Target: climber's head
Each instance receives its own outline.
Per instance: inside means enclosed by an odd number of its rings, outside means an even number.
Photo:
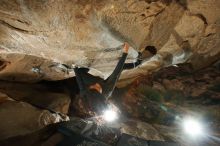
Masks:
[[[102,88],[100,84],[98,83],[96,83],[89,86],[90,91],[91,90],[95,90],[100,93],[102,93]]]
[[[153,55],[156,55],[157,54],[157,50],[156,47],[152,46],[146,46],[145,49],[145,51],[147,51]]]
[[[139,58],[143,60],[148,59],[152,57],[157,54],[157,48],[153,46],[146,46],[142,51],[140,56],[139,54]]]

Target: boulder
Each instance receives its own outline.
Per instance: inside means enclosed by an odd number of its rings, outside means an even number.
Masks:
[[[1,119],[0,126],[0,140],[6,139],[12,137],[28,134],[41,129],[47,125],[58,122],[63,120],[59,115],[53,114],[48,111],[44,110],[40,110],[34,107],[27,103],[22,102],[10,101],[6,101],[0,104],[0,115]]]
[[[69,107],[71,101],[69,93],[64,91],[65,87],[63,87],[59,84],[56,83],[55,82],[53,86],[46,84],[42,84],[16,83],[10,82],[0,81],[0,91],[5,94],[1,96],[0,95],[3,101],[3,97],[6,98],[6,95],[13,99],[17,101],[21,101],[26,102],[35,106],[39,108],[44,109],[50,110],[61,113],[66,114],[68,113]]]
[[[121,123],[121,132],[124,133],[140,138],[147,140],[155,140],[164,141],[163,137],[160,134],[153,126],[147,123],[135,120],[131,120]]]

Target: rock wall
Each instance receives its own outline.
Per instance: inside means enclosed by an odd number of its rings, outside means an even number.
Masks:
[[[106,123],[107,126],[119,128],[122,133],[126,133],[146,140],[150,140],[173,141],[177,142],[182,146],[192,146],[205,145],[217,146],[220,144],[214,139],[210,139],[211,136],[215,138],[219,137],[220,117],[220,104],[219,100],[220,90],[220,64],[217,63],[201,71],[193,72],[191,64],[182,64],[177,67],[171,66],[160,70],[151,76],[147,75],[140,78],[125,88],[116,89],[111,100],[120,109],[119,118],[116,123]],[[0,145],[12,146],[15,145],[29,146],[31,144],[34,146],[42,145],[49,146],[54,146],[63,139],[62,133],[57,133],[56,126],[54,123],[68,119],[64,114],[68,114],[72,119],[75,118],[74,125],[78,127],[83,127],[76,119],[85,122],[94,118],[88,118],[82,119],[70,116],[71,107],[70,100],[74,98],[67,94],[64,88],[68,85],[62,82],[43,82],[35,84],[8,82],[4,81],[0,81],[0,114],[1,118],[0,125]],[[191,116],[199,119],[204,122],[207,136],[205,135],[196,140],[185,134],[182,128],[182,123],[181,119],[187,116]],[[101,135],[96,137],[101,139],[107,135],[109,127],[105,130],[95,127],[90,121],[86,127],[85,133],[91,133],[89,129],[97,128]],[[116,137],[112,136],[102,139],[109,142]],[[76,113],[85,112],[78,109],[74,109]],[[96,121],[101,126],[105,123]],[[55,111],[63,114],[55,113],[50,111]],[[71,87],[71,92],[75,89]],[[88,117],[88,113],[83,117]]]
[[[131,49],[128,62],[132,62],[137,56],[137,51],[143,52],[146,46],[155,46],[157,50],[157,54],[151,58],[146,58],[144,63],[138,68],[124,72],[121,78],[121,84],[129,79],[133,79],[142,74],[147,74],[166,66],[184,62],[192,62],[196,68],[200,68],[211,63],[219,58],[220,46],[220,2],[216,0],[203,1],[197,0],[181,0],[177,1],[173,0],[148,0],[144,1],[138,0],[121,0],[117,1],[109,0],[91,0],[87,1],[75,0],[58,0],[60,1],[48,0],[33,1],[25,0],[0,0],[0,79],[22,81],[38,81],[43,79],[50,80],[60,80],[74,76],[73,70],[67,67],[82,66],[91,68],[91,74],[106,78],[110,75],[122,51],[118,48],[125,40],[131,44]]]
[[[218,137],[219,133],[220,107],[220,63],[216,63],[216,64],[202,70],[194,72],[190,64],[182,64],[177,67],[172,66],[164,68],[155,73],[150,76],[142,76],[130,85],[124,88],[116,89],[113,96],[113,100],[115,103],[121,110],[123,114],[130,118],[138,119],[145,122],[152,124],[153,128],[155,128],[158,133],[160,133],[165,140],[176,141],[182,145],[180,146],[213,145],[219,145],[219,141],[215,141],[215,139],[205,138],[208,137]],[[179,120],[189,116],[204,122],[203,125],[207,135],[194,139],[195,137],[186,136],[181,128],[182,120]],[[147,132],[142,132],[148,129],[144,125],[132,123],[129,126],[125,126],[125,130],[128,127],[127,132],[133,135],[137,134],[137,136],[142,137],[145,133],[147,136]],[[155,130],[148,130],[153,132]]]
[[[1,119],[0,124],[0,141],[8,138],[16,136],[20,136],[32,133],[41,129],[51,124],[59,122],[68,120],[68,117],[64,114],[67,114],[69,109],[70,99],[69,95],[56,88],[47,85],[39,84],[27,84],[13,83],[1,81],[0,84],[0,115]]]

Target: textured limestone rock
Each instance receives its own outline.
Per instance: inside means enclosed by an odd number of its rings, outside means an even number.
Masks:
[[[219,137],[220,104],[219,100],[220,94],[220,83],[219,76],[220,74],[219,61],[212,66],[198,71],[193,70],[191,64],[180,64],[177,66],[171,66],[162,69],[151,75],[153,77],[145,76],[141,77],[127,87],[117,90],[113,96],[115,103],[121,109],[122,113],[130,117],[149,123],[153,129],[149,130],[145,125],[147,123],[136,123],[137,121],[129,123],[125,126],[125,128],[129,134],[136,134],[141,136],[149,134],[152,137],[155,133],[149,133],[146,131],[154,131],[165,140],[174,141],[179,143],[183,146],[210,145],[216,146],[220,143],[214,138]],[[186,134],[182,128],[182,119],[189,116],[198,119],[204,122],[203,126],[206,131],[206,135],[197,139],[196,140]]]
[[[56,125],[49,125],[42,129],[25,134],[13,137],[8,138],[3,140],[0,140],[0,145],[3,146],[18,146],[16,145],[28,146],[32,145],[33,146],[40,146],[38,145],[47,146],[54,146],[62,139],[62,135],[57,135],[59,136],[53,135],[56,131]],[[49,140],[52,139],[53,141]]]
[[[0,83],[0,115],[1,119],[0,124],[0,141],[7,138],[16,137],[21,137],[28,134],[35,132],[41,129],[50,124],[68,120],[68,117],[63,114],[67,114],[69,107],[70,102],[70,98],[68,94],[63,91],[63,89],[58,86],[60,84],[53,84],[53,86],[47,84],[38,83],[40,84],[29,84],[13,83],[2,81]],[[24,136],[22,141],[24,145],[32,143],[36,143],[44,138],[38,135],[32,135],[34,138],[29,141],[25,141]],[[16,141],[16,139],[13,140]]]
[[[61,65],[62,63],[71,67],[76,65],[88,67],[92,69],[90,73],[105,78],[109,76],[114,68],[121,53],[121,50],[117,49],[124,41],[128,41],[134,50],[130,51],[129,62],[133,61],[137,54],[136,50],[143,51],[146,46],[154,46],[158,49],[158,54],[146,60],[140,68],[124,72],[121,78],[121,84],[124,84],[138,76],[144,74],[148,74],[161,68],[170,65],[188,61],[193,62],[196,67],[202,67],[211,63],[219,58],[220,45],[220,29],[219,25],[220,19],[220,4],[218,0],[200,1],[201,0],[171,1],[164,0],[148,1],[130,0],[126,1],[122,0],[117,1],[109,0],[104,0],[98,1],[94,0],[88,1],[81,1],[75,0],[71,1],[65,0],[55,1],[51,0],[41,1],[15,0],[0,0],[0,78],[6,80],[29,81],[36,81],[44,79],[49,80],[58,80],[74,76],[74,72]]]
[[[6,101],[0,104],[0,115],[1,119],[0,126],[0,140],[6,139],[7,138],[16,136],[23,135],[33,132],[42,128],[49,124],[51,124],[59,121],[58,119],[58,115],[51,114],[51,113],[45,110],[40,110],[34,107],[29,104],[22,102],[10,101]]]
[[[8,65],[4,65],[1,74],[1,79],[18,80],[26,80],[26,81],[43,79],[54,80],[63,79],[74,75],[74,73],[58,68],[59,64],[66,64],[70,66],[75,65],[90,67],[96,70],[92,73],[104,77],[108,76],[117,62],[117,60],[122,51],[115,48],[122,44],[121,42],[111,35],[111,34],[103,24],[98,12],[109,7],[103,3],[105,2],[93,2],[63,1],[41,1],[37,2],[23,1],[10,1],[10,2],[3,0],[1,4],[1,55],[2,64],[7,64],[4,62],[8,62]],[[26,74],[26,77],[21,77]]]
[[[157,15],[155,19],[152,23],[152,27],[150,28],[150,32],[146,41],[146,45],[151,45],[155,46],[158,50],[158,54],[153,57],[145,62],[140,68],[135,69],[131,71],[125,71],[121,78],[121,82],[119,82],[119,86],[125,84],[128,78],[134,80],[138,76],[151,73],[152,71],[156,71],[162,67],[185,62],[191,62],[194,68],[199,69],[207,66],[219,59],[219,50],[220,52],[219,43],[219,20],[220,16],[216,12],[220,12],[220,3],[214,0],[205,2],[199,1],[189,1],[185,2],[186,10],[183,4],[178,4],[173,1],[170,5],[165,7],[165,8],[161,13]],[[208,19],[213,21],[207,21]]]
[[[7,96],[17,101],[21,101],[26,102],[43,109],[53,110],[53,111],[62,113],[67,114],[69,109],[70,101],[70,96],[61,89],[60,88],[58,84],[55,84],[51,87],[50,85],[44,84],[27,84],[7,82],[1,81],[0,84],[0,90],[2,93],[2,97],[0,94],[0,98],[4,101]]]
[[[134,120],[130,120],[121,124],[121,129],[122,133],[124,133],[137,137],[148,140],[158,140],[162,141],[164,140],[163,138],[155,128],[151,125],[147,123],[139,121]]]
[[[176,114],[183,115],[189,113],[193,113],[189,110],[194,111],[198,114],[199,112],[204,113],[207,117],[211,117],[215,119],[219,119],[219,111],[218,113],[220,94],[219,90],[220,88],[220,77],[219,79],[220,72],[218,67],[219,63],[216,64],[208,68],[195,72],[190,64],[183,64],[176,67],[173,66],[162,69],[152,75],[154,77],[145,76],[141,77],[134,82],[130,86],[125,88],[120,91],[116,90],[113,96],[117,103],[125,112],[131,116],[147,121],[151,121],[155,123],[160,122],[158,123],[168,124],[174,119]]]
[[[177,127],[171,127],[160,125],[154,125],[155,129],[157,129],[159,133],[160,133],[167,139],[171,141],[175,141],[179,143],[182,146],[198,146],[196,145],[204,146],[209,145],[213,146],[217,146],[219,145],[218,141],[214,140],[215,139],[208,138],[206,137],[195,140],[194,140],[190,137],[184,134],[181,128]],[[218,136],[213,133],[213,137]]]
[[[14,100],[12,99],[7,95],[4,93],[0,92],[0,103],[4,102],[8,100]]]

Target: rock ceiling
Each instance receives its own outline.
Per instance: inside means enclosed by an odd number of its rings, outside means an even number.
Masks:
[[[60,80],[74,76],[73,70],[65,68],[67,66],[72,67],[76,65],[83,66],[91,68],[91,74],[105,78],[109,76],[114,68],[121,53],[121,50],[117,48],[125,41],[129,42],[132,48],[130,49],[128,62],[132,62],[137,56],[137,51],[143,51],[146,46],[154,46],[157,50],[157,55],[146,59],[140,67],[133,70],[124,71],[121,77],[121,81],[125,81],[129,78],[133,78],[143,74],[147,74],[157,70],[165,66],[186,62],[191,62],[195,68],[201,68],[219,59],[220,52],[220,0],[214,0],[203,1],[199,0],[181,0],[177,1],[171,0],[120,0],[116,1],[110,0],[61,0],[57,1],[53,0],[42,0],[38,1],[20,0],[0,0],[0,78],[6,80],[27,81],[29,82],[43,80]]]

